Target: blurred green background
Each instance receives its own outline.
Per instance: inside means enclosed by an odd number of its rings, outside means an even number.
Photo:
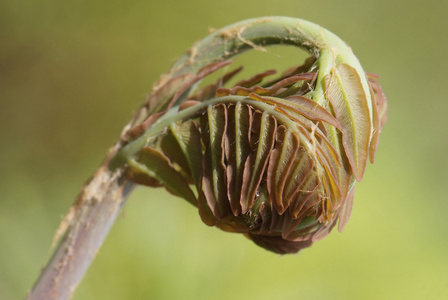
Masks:
[[[76,293],[75,299],[448,299],[447,159],[448,147],[447,102],[448,2],[436,0],[416,1],[379,0],[251,1],[110,1],[0,0],[0,299],[23,299],[49,257],[51,240],[61,218],[68,210],[83,183],[93,172],[132,114],[150,91],[153,82],[194,42],[207,34],[209,28],[218,28],[243,19],[268,15],[285,15],[303,18],[318,23],[336,33],[352,47],[366,70],[382,75],[381,83],[389,99],[389,120],[383,132],[375,164],[368,167],[362,183],[358,183],[352,217],[342,235],[334,231],[330,236],[297,255],[279,256],[263,250],[239,235],[222,232],[204,225],[191,205],[160,190],[141,188],[134,192]],[[281,66],[300,63],[297,59],[280,55]],[[258,62],[260,70],[273,68],[266,62]],[[274,62],[278,55],[272,55],[266,61]]]

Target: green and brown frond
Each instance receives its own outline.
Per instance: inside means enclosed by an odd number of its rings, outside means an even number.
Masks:
[[[127,177],[138,183],[154,187],[163,186],[170,192],[185,199],[197,207],[204,223],[231,232],[243,233],[257,244],[276,253],[294,253],[327,235],[339,220],[340,232],[348,220],[353,203],[354,183],[361,180],[368,160],[373,161],[380,134],[387,117],[387,101],[374,75],[365,74],[346,46],[329,33],[331,56],[326,48],[312,48],[314,54],[303,65],[291,68],[278,77],[275,70],[269,70],[238,81],[234,86],[227,86],[228,82],[240,72],[241,68],[234,69],[203,89],[195,90],[196,84],[205,77],[229,65],[231,61],[226,59],[252,43],[267,44],[281,41],[285,43],[304,42],[299,39],[304,32],[298,30],[297,36],[290,36],[291,31],[284,32],[285,36],[260,39],[251,31],[257,26],[268,26],[254,21],[254,25],[237,25],[239,35],[233,36],[215,34],[196,45],[189,60],[182,60],[185,67],[174,66],[170,74],[171,78],[163,78],[157,89],[148,99],[146,109],[154,113],[125,133],[123,140],[127,144],[111,164],[126,164]],[[209,57],[205,44],[218,54],[206,65],[199,57]],[[324,47],[325,43],[315,42],[313,47]],[[216,50],[220,42],[225,49],[220,52]],[[198,67],[194,67],[196,60],[201,62]],[[341,53],[335,58],[336,49]]]

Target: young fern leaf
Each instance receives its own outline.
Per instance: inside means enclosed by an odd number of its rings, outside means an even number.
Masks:
[[[378,143],[379,134],[386,118],[387,102],[378,83],[366,75],[350,49],[333,34],[318,26],[302,20],[272,17],[246,21],[218,31],[197,44],[175,64],[170,74],[171,79],[163,79],[158,88],[168,97],[162,99],[159,91],[149,98],[149,110],[160,115],[155,122],[147,122],[143,132],[140,124],[129,132],[139,131],[141,136],[128,142],[112,161],[111,166],[125,167],[129,178],[153,186],[155,181],[197,206],[202,219],[207,225],[216,226],[227,231],[244,233],[258,244],[269,250],[279,253],[294,253],[327,235],[340,218],[339,230],[343,228],[348,219],[352,205],[355,180],[361,181],[369,155],[371,162]],[[236,75],[241,67],[227,74],[214,84],[195,92],[193,84],[232,62],[227,59],[247,49],[264,47],[271,44],[292,44],[310,51],[313,55],[301,66],[292,68],[275,79],[268,79],[277,72],[270,70],[239,81],[232,87],[225,87],[223,82]],[[164,155],[157,160],[141,159],[150,153]],[[185,185],[186,181],[195,185],[196,192],[189,192]],[[167,168],[166,172],[160,172],[161,161]],[[183,180],[172,174],[175,170],[183,176]],[[146,170],[147,179],[142,181],[142,170]],[[189,128],[183,135],[180,128]],[[192,201],[191,194],[198,196]],[[165,143],[170,147],[159,147]]]
[[[343,63],[333,69],[331,74],[327,75],[325,79],[326,83],[326,95],[332,106],[337,119],[341,125],[342,141],[346,154],[352,168],[353,174],[358,181],[361,181],[366,165],[369,149],[370,136],[372,128],[367,101],[367,95],[362,86],[359,74],[358,74],[355,68]]]

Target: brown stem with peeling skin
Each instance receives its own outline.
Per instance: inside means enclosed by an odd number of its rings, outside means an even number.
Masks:
[[[27,298],[31,300],[52,299],[70,299],[75,290],[101,246],[134,184],[125,179],[121,170],[112,172],[107,167],[107,160],[98,169],[91,179],[83,188],[76,202],[70,210],[66,222],[70,223],[64,237]]]

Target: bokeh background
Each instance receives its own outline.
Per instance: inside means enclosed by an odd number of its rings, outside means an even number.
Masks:
[[[343,234],[336,232],[297,255],[279,256],[259,248],[243,237],[203,225],[194,208],[184,201],[171,196],[162,190],[141,188],[133,193],[89,271],[76,292],[74,299],[425,299],[448,299],[447,155],[448,151],[447,99],[448,75],[447,1],[434,0],[418,1],[379,0],[249,1],[112,1],[0,0],[0,299],[23,299],[49,257],[51,240],[61,218],[67,211],[85,180],[91,175],[132,114],[150,91],[153,82],[194,42],[207,34],[209,28],[218,28],[243,19],[269,15],[285,15],[308,19],[330,29],[350,44],[366,70],[382,75],[381,83],[389,99],[389,120],[383,132],[375,164],[368,166],[363,182],[357,184],[353,215]],[[261,70],[270,69],[277,59],[282,67],[302,62],[287,52],[269,55],[253,65]]]

